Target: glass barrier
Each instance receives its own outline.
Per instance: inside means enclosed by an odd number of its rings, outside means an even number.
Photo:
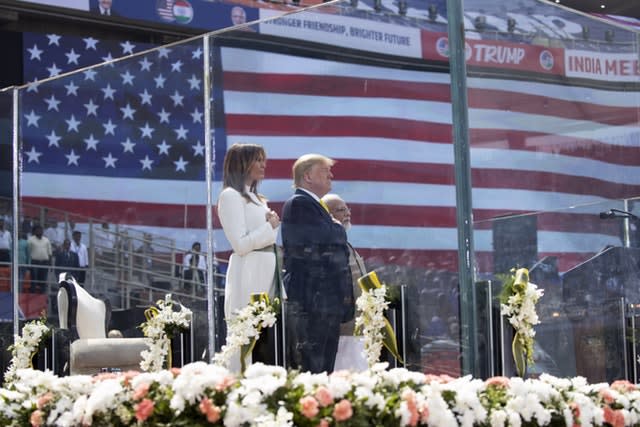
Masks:
[[[52,244],[52,254],[33,253],[20,279],[20,307],[26,319],[38,317],[43,308],[54,325],[58,314],[56,274],[65,262],[65,237],[73,244],[74,230],[86,248],[86,258],[63,268],[76,274],[90,293],[105,296],[113,310],[110,326],[128,336],[139,336],[145,308],[169,292],[194,311],[193,325],[176,361],[211,360],[226,341],[234,310],[246,306],[252,293],[278,294],[270,273],[283,266],[283,284],[287,294],[276,328],[268,330],[253,359],[314,371],[366,367],[362,339],[353,337],[353,301],[361,292],[354,279],[374,270],[388,289],[388,321],[395,330],[402,363],[387,352],[381,359],[427,373],[462,375],[462,333],[475,333],[462,324],[457,239],[451,79],[448,66],[447,13],[440,3],[420,9],[401,1],[396,5],[352,1],[327,3],[282,15],[282,10],[260,9],[258,21],[28,85],[20,90],[20,151],[23,162],[19,214],[23,235],[42,233]],[[637,139],[638,100],[633,76],[605,82],[570,67],[589,63],[532,22],[557,17],[568,35],[586,18],[532,0],[530,9],[512,10],[482,7],[472,1],[464,5],[505,19],[465,11],[468,51],[468,90],[477,280],[486,280],[480,322],[489,322],[491,331],[478,346],[487,357],[482,368],[488,374],[512,369],[495,349],[509,338],[495,315],[496,274],[517,265],[548,271],[547,260],[561,276],[600,253],[607,246],[631,248],[634,234],[617,235],[615,214],[635,207],[619,199],[637,194],[633,141]],[[326,228],[297,231],[309,216],[295,214],[292,168],[297,158],[314,152],[335,160],[330,174],[300,173],[297,183],[322,196],[328,191],[339,196],[327,199],[327,209],[341,224],[334,223],[312,196],[306,199]],[[225,214],[225,158],[236,143],[256,144],[264,149],[265,167],[256,156],[237,162],[241,192],[250,173],[259,183],[256,196],[240,197]],[[541,347],[559,372],[593,375],[594,380],[620,374],[621,364],[595,372],[550,350],[572,319],[554,320]],[[547,296],[579,301],[573,318],[581,313],[587,296],[561,292],[551,283]],[[626,74],[626,57],[592,52],[588,56],[612,61]],[[637,53],[637,44],[621,29],[614,39]],[[551,305],[544,315],[564,319],[558,305]],[[265,269],[244,266],[250,258],[264,260]],[[615,320],[594,318],[607,332]],[[253,221],[263,234],[258,238],[250,232]],[[76,39],[79,46],[96,45],[92,40]],[[235,242],[233,224],[242,230]],[[126,43],[111,48],[134,50]],[[75,59],[69,49],[58,53]],[[249,235],[249,245],[237,243]]]
[[[20,273],[20,307],[25,319],[34,319],[45,313],[49,322],[56,326],[65,313],[58,296],[59,275],[64,272],[72,274],[87,293],[106,300],[109,333],[129,338],[143,336],[139,326],[145,319],[144,310],[168,293],[194,311],[194,325],[207,324],[207,297],[201,272],[193,275],[186,258],[206,257],[193,242],[207,242],[204,214],[206,205],[203,108],[203,72],[202,39],[179,43],[28,85],[20,91],[20,151],[22,160],[19,215],[20,223],[19,237],[25,244],[27,260]],[[206,326],[191,329],[192,335],[176,360],[192,361],[207,347]],[[68,35],[57,39],[58,45],[86,44],[88,40]],[[93,42],[93,48],[103,53],[121,46],[104,42],[102,47]],[[60,365],[59,372],[68,372],[69,366]]]
[[[366,368],[361,339],[352,338],[353,321],[343,324],[339,342],[335,342],[343,303],[336,274],[313,260],[335,237],[329,227],[295,232],[305,223],[290,198],[294,195],[292,167],[298,157],[316,152],[335,160],[331,192],[342,199],[331,199],[329,209],[346,224],[348,240],[364,263],[358,264],[354,256],[349,274],[356,278],[372,270],[397,294],[392,305],[395,314],[405,308],[404,315],[389,315],[399,339],[404,338],[405,362],[412,369],[438,372],[430,349],[436,337],[443,372],[460,373],[459,355],[454,186],[450,137],[450,111],[449,78],[442,60],[424,60],[421,45],[423,19],[370,10],[365,3],[331,3],[273,19],[268,9],[260,16],[266,20],[238,30],[211,36],[212,89],[216,163],[219,167],[224,154],[234,143],[251,143],[263,146],[268,160],[264,179],[258,188],[283,221],[277,243],[283,245],[284,284],[289,297],[284,322],[289,334],[285,336],[285,360],[289,367],[317,370],[332,369],[337,344],[337,367]],[[227,240],[216,240],[216,252],[226,258],[232,249]],[[325,262],[343,266],[334,258],[345,255],[327,250]],[[219,175],[214,182],[214,194],[217,199],[222,189]],[[234,307],[243,307],[248,299],[248,286],[244,295]],[[227,283],[227,297],[233,300],[234,285]],[[268,290],[254,282],[251,291]],[[361,293],[352,277],[349,287]],[[240,262],[240,257],[231,260],[230,267]],[[395,366],[394,357],[382,356]]]
[[[493,271],[484,271],[485,282],[478,282],[481,341],[487,342],[485,355],[493,355],[493,364],[485,362],[484,367],[486,376],[499,375],[512,376],[516,374],[511,352],[512,328],[500,312],[499,298],[502,287],[502,274],[510,268],[528,267],[531,281],[545,292],[536,307],[540,323],[535,327],[534,362],[527,371],[532,377],[545,372],[558,376],[584,376],[591,382],[611,382],[617,379],[633,379],[637,359],[630,357],[635,345],[630,337],[635,336],[637,327],[633,324],[635,308],[640,297],[637,285],[640,274],[640,250],[637,244],[638,217],[637,198],[622,201],[604,202],[536,214],[507,216],[477,223],[474,237],[493,246]]]
[[[531,269],[531,281],[546,289],[539,306],[540,320],[531,375],[547,372],[565,376],[583,375],[593,382],[631,378],[624,335],[628,306],[636,303],[637,291],[630,281],[637,273],[634,251],[638,248],[636,222],[623,212],[634,212],[634,198],[640,194],[637,155],[640,76],[635,68],[640,50],[637,32],[606,19],[595,19],[548,2],[528,1],[511,4],[495,1],[472,0],[464,3],[465,42],[470,156],[474,226],[475,274],[480,284],[477,319],[482,319],[477,326],[485,357],[481,367],[487,375],[515,374],[510,348],[510,325],[502,329],[496,297],[502,287],[497,276],[519,266]],[[486,306],[487,289],[493,288],[493,317]],[[491,344],[498,342],[497,348],[507,349],[506,361]],[[494,320],[492,328],[486,321],[488,317]]]
[[[0,197],[0,311],[0,346],[2,350],[0,357],[0,370],[4,373],[10,362],[11,357],[8,347],[13,343],[14,327],[14,293],[12,285],[13,267],[12,263],[13,243],[12,232],[13,228],[12,199],[5,197]],[[8,88],[0,91],[0,146],[2,162],[0,173],[0,192],[7,195],[12,194],[13,184],[12,160],[13,156],[13,131],[14,89]]]

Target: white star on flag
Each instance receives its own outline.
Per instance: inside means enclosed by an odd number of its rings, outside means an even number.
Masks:
[[[61,102],[52,94],[51,97],[44,100],[47,104],[47,111],[52,110],[59,111],[58,106]]]
[[[140,161],[142,164],[142,170],[151,170],[151,166],[153,162],[153,160],[149,159],[148,155],[145,155],[145,158],[140,160]]]
[[[145,138],[146,137],[151,138],[153,133],[155,129],[151,127],[150,127],[148,122],[146,122],[144,127],[141,127],[140,129],[142,133],[141,138]]]
[[[80,156],[75,154],[74,150],[72,149],[69,154],[65,155],[65,156],[67,159],[67,166],[74,165],[78,166],[78,161],[80,158]]]
[[[73,131],[78,132],[79,132],[78,127],[81,123],[80,121],[76,120],[74,115],[72,114],[69,120],[65,120],[68,126],[67,132]]]
[[[31,150],[25,153],[28,157],[28,162],[30,163],[32,162],[39,163],[39,157],[43,154],[41,153],[36,151],[35,148],[36,147],[31,147]]]
[[[186,171],[186,166],[189,162],[184,160],[182,156],[181,155],[177,161],[174,161],[175,167],[176,165],[176,172],[179,171],[187,172]]]
[[[90,103],[84,104],[84,106],[87,110],[87,116],[88,116],[92,115],[97,117],[97,110],[99,107],[99,105],[93,103],[93,99],[90,99],[89,102]]]
[[[136,111],[136,110],[131,107],[129,103],[127,103],[127,104],[124,108],[120,108],[123,114],[123,119],[129,119],[134,120],[134,115]]]
[[[103,157],[103,159],[105,163],[105,168],[111,167],[112,168],[116,168],[115,164],[118,159],[112,156],[111,152],[109,152],[107,157]]]
[[[86,138],[83,140],[86,144],[86,150],[92,150],[97,151],[97,146],[99,142],[94,136],[93,134],[90,134],[88,138]]]
[[[50,134],[45,136],[45,137],[48,141],[48,146],[55,146],[59,147],[59,142],[62,138],[56,134],[54,130],[52,130]]]
[[[109,118],[108,122],[103,124],[104,130],[105,135],[115,135],[115,129],[117,126],[116,124],[112,123],[112,120],[110,119]]]
[[[123,152],[129,152],[134,153],[133,147],[134,148],[136,144],[129,139],[131,138],[127,138],[126,141],[121,142],[121,143],[123,147]]]
[[[27,120],[27,126],[31,126],[38,127],[38,121],[42,117],[36,114],[35,113],[33,109],[29,114],[25,114],[24,116]]]
[[[43,50],[40,50],[37,45],[34,44],[33,48],[27,49],[27,50],[30,54],[31,55],[29,59],[32,60],[36,59],[40,61],[41,59],[41,55],[43,52]]]
[[[67,53],[65,53],[65,57],[66,55],[68,59],[68,64],[73,64],[78,65],[78,60],[80,57],[80,55],[76,53],[74,49],[73,48]]]

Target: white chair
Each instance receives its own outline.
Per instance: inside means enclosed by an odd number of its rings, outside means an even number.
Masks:
[[[92,296],[78,284],[73,276],[67,273],[61,273],[59,277],[59,288],[57,296],[60,329],[69,329],[71,333],[71,342],[69,352],[69,366],[71,375],[80,374],[93,374],[101,372],[104,368],[125,370],[140,370],[141,352],[148,348],[144,338],[107,338],[106,332],[110,318],[110,307],[103,301]]]

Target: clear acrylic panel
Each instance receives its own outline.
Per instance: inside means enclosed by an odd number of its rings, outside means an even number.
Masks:
[[[633,379],[632,374],[637,362],[631,355],[634,345],[630,338],[637,329],[633,322],[636,304],[639,298],[637,283],[640,276],[640,249],[638,245],[638,214],[637,199],[626,199],[526,215],[507,216],[475,224],[475,240],[487,240],[492,249],[493,271],[480,269],[485,280],[477,285],[482,296],[479,300],[480,328],[485,332],[486,354],[494,357],[492,366],[488,361],[484,366],[486,375],[516,375],[511,352],[512,328],[500,314],[499,296],[502,286],[500,273],[506,273],[508,268],[528,267],[531,281],[544,290],[544,295],[536,306],[540,322],[535,328],[534,363],[528,368],[528,375],[535,376],[545,372],[558,376],[584,376],[591,382],[611,381],[622,378]],[[553,232],[544,227],[556,227]]]
[[[28,239],[29,261],[20,285],[20,307],[26,319],[38,318],[43,310],[51,324],[58,326],[58,273],[70,272],[90,294],[105,299],[112,309],[108,329],[118,329],[126,338],[143,336],[139,326],[144,320],[144,310],[168,293],[194,311],[194,323],[207,320],[206,281],[190,279],[182,263],[196,241],[206,242],[206,189],[205,185],[203,67],[202,38],[148,51],[129,42],[124,43],[65,35],[56,37],[57,52],[46,53],[63,57],[70,52],[96,56],[109,61],[116,52],[125,54],[143,50],[135,55],[28,85],[20,91],[20,153],[22,161],[19,211],[22,237]],[[174,360],[187,362],[206,356],[207,326],[191,329],[191,336]],[[33,34],[29,36],[50,39],[50,35]],[[78,252],[77,258],[68,252]]]
[[[0,220],[2,224],[0,228],[0,326],[0,345],[2,349],[0,356],[0,370],[5,371],[10,362],[10,355],[8,348],[13,342],[14,326],[13,293],[13,272],[16,265],[13,249],[14,230],[12,208],[13,200],[11,196],[13,188],[12,170],[13,144],[13,119],[14,109],[13,102],[15,89],[8,88],[0,91],[0,146],[2,162],[0,173],[0,201]]]
[[[536,328],[535,362],[528,375],[545,372],[565,376],[583,375],[593,382],[631,377],[625,330],[628,326],[628,304],[636,304],[637,290],[631,284],[637,274],[635,251],[639,246],[636,221],[624,212],[633,212],[639,191],[637,155],[640,75],[637,71],[639,49],[637,32],[551,3],[532,0],[507,5],[503,1],[466,1],[464,10],[469,134],[474,227],[475,272],[484,297],[486,285],[493,290],[493,323],[487,323],[487,300],[477,300],[485,360],[495,362],[482,364],[487,375],[515,374],[510,348],[511,327],[501,319],[496,298],[502,288],[496,275],[523,266],[531,270],[531,280],[546,290],[537,308],[541,323]],[[486,338],[491,331],[493,342]]]
[[[285,220],[284,204],[294,194],[292,168],[295,159],[307,153],[319,153],[335,160],[331,192],[340,196],[349,208],[351,226],[347,232],[348,240],[363,259],[366,271],[375,271],[396,296],[389,317],[394,326],[409,369],[456,375],[460,370],[456,229],[449,77],[442,57],[425,59],[422,44],[426,28],[433,24],[424,13],[412,8],[404,15],[396,9],[373,10],[366,2],[334,2],[277,18],[267,9],[260,11],[265,21],[211,37],[212,86],[215,160],[214,202],[222,190],[222,162],[226,151],[235,143],[259,144],[264,148],[268,159],[265,177],[258,190],[267,197],[269,206]],[[342,347],[338,351],[338,367],[366,368],[360,345],[343,324],[340,345],[350,346],[346,356]],[[317,308],[337,294],[319,276],[311,286],[319,292],[313,303]],[[216,254],[227,259],[233,251],[222,230],[216,228]],[[305,337],[286,340],[293,353],[308,344]],[[297,315],[284,318],[289,328],[301,319]],[[315,342],[312,352],[334,351]],[[289,255],[285,246],[283,268],[287,269]],[[290,365],[294,357],[289,350],[284,358]],[[388,354],[382,357],[394,366],[396,362]],[[354,277],[362,275],[354,263]]]

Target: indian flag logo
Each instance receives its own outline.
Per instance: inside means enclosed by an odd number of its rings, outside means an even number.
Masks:
[[[193,18],[193,9],[191,5],[188,1],[184,0],[175,0],[173,7],[173,14],[177,23],[183,24],[187,24],[191,22]]]

